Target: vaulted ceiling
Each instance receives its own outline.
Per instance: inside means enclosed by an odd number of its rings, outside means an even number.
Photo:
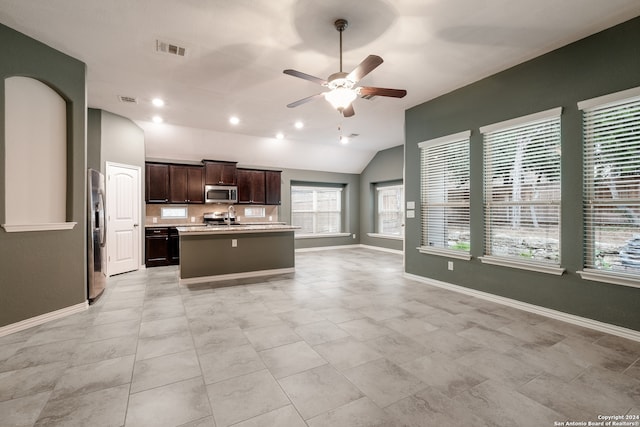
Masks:
[[[359,173],[378,150],[400,145],[404,140],[404,110],[527,60],[639,15],[639,0],[295,0],[0,0],[0,22],[87,63],[88,106],[102,109],[133,119],[146,131],[147,157],[183,159],[215,158],[238,161],[245,165],[280,167]],[[369,54],[381,55],[385,62],[362,80],[362,85],[407,89],[408,95],[401,99],[377,97],[354,101],[356,116],[344,119],[322,99],[290,109],[285,104],[325,90],[313,83],[281,73],[289,67],[324,79],[339,69],[339,35],[332,23],[338,18],[346,18],[350,23],[343,35],[344,71],[350,71]],[[157,40],[185,48],[184,56],[156,52]],[[167,104],[159,109],[150,103],[155,96],[163,98]],[[345,145],[339,144],[339,135],[358,135]],[[157,113],[166,120],[161,125],[150,122]],[[136,98],[137,103],[121,102],[120,96]],[[240,124],[230,125],[229,116],[240,117]],[[298,119],[305,124],[301,130],[293,126]],[[275,139],[276,132],[283,132],[284,139]]]

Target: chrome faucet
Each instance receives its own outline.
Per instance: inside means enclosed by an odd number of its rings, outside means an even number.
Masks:
[[[228,209],[227,224],[230,225],[231,225],[231,221],[232,215],[232,213],[235,220],[235,208],[233,205],[229,205]]]

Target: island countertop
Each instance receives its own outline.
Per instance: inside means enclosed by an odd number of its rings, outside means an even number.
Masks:
[[[233,234],[273,232],[292,231],[302,227],[283,224],[234,224],[232,225],[196,226],[176,227],[180,235],[187,235],[228,234]]]

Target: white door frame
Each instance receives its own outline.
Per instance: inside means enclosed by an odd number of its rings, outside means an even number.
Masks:
[[[105,164],[105,179],[106,183],[105,187],[108,189],[108,183],[110,172],[110,168],[115,167],[130,169],[136,171],[138,178],[138,188],[137,188],[134,202],[138,208],[137,207],[138,217],[136,222],[139,231],[135,234],[138,240],[138,248],[136,256],[137,260],[137,269],[143,268],[142,255],[142,246],[144,241],[143,237],[144,229],[144,225],[142,221],[142,214],[143,210],[141,194],[143,181],[142,170],[140,166],[106,161]],[[106,196],[106,214],[108,219],[110,212],[107,210],[111,207],[110,200],[111,197],[107,189]],[[107,220],[107,230],[106,255],[107,259],[108,261],[109,248],[109,226],[110,220]],[[107,261],[106,265],[107,265],[106,273],[108,277],[112,275],[109,271],[109,262]]]

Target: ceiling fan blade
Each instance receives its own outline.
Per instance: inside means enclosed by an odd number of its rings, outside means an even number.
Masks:
[[[306,103],[322,97],[324,97],[324,93],[319,93],[314,95],[298,100],[287,105],[288,108],[293,108]]]
[[[321,85],[326,85],[327,81],[323,79],[295,70],[291,69],[287,69],[282,72],[285,74],[304,79]]]
[[[381,64],[383,63],[383,59],[379,56],[375,55],[370,55],[362,61],[346,78],[356,83],[373,70]]]
[[[342,113],[344,117],[350,117],[354,116],[355,112],[353,106],[353,104],[351,104],[343,110]]]
[[[401,98],[408,94],[406,90],[399,89],[395,89],[372,87],[358,87],[357,90],[360,96],[380,96]]]

